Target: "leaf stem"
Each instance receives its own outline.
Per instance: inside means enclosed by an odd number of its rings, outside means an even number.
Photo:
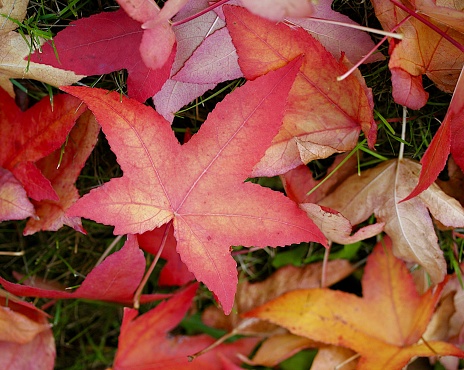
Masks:
[[[327,286],[327,269],[330,252],[332,243],[331,241],[328,241],[328,247],[325,249],[324,254],[322,266],[321,277],[321,288],[326,288]]]
[[[133,307],[138,310],[140,306],[140,299],[142,292],[158,261],[164,249],[166,243],[167,237],[172,226],[172,219],[166,226],[164,233],[163,238],[160,244],[160,247],[156,255],[149,268],[145,274],[136,291],[134,295]]]
[[[442,30],[431,22],[421,16],[417,13],[417,9],[416,11],[414,11],[408,8],[399,2],[395,0],[390,0],[392,3],[401,9],[406,12],[411,16],[415,18],[426,25],[448,41],[456,47],[462,52],[464,52],[464,46],[447,34]]]
[[[404,151],[404,146],[406,130],[407,114],[407,107],[403,105],[403,109],[402,126],[401,139],[399,153],[398,159],[401,160],[403,159]]]
[[[381,45],[383,43],[387,40],[388,36],[386,36],[381,39],[381,41],[374,46],[371,51],[359,61],[349,69],[346,73],[342,75],[337,77],[337,81],[341,81],[345,79],[351,74],[373,54]],[[409,15],[400,22],[392,29],[390,33],[395,31],[412,16]],[[401,34],[392,33],[395,35],[399,35]]]
[[[377,34],[402,40],[404,35],[396,33],[382,30],[375,29],[368,27],[362,26],[358,24],[354,24],[337,21],[326,19],[325,18],[309,17],[308,19],[312,21],[342,26],[345,27],[352,28]],[[289,23],[289,24],[298,26],[299,25],[285,19],[285,22]]]
[[[197,18],[210,11],[228,2],[230,0],[219,0],[219,1],[208,7],[195,14],[184,19],[176,22],[174,22],[170,25],[173,27],[181,25],[193,19]]]

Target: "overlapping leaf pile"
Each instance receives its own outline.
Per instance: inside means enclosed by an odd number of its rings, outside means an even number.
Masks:
[[[97,265],[73,293],[37,277],[15,284],[1,276],[0,318],[1,365],[5,369],[52,369],[56,350],[46,314],[13,296],[110,301],[125,305],[113,369],[238,369],[243,362],[271,367],[305,348],[320,349],[311,369],[333,368],[356,353],[360,359],[348,365],[361,369],[402,369],[413,357],[454,356],[445,366],[457,369],[457,358],[463,358],[463,310],[456,297],[463,292],[451,276],[435,228],[464,228],[464,207],[435,183],[451,152],[455,165],[453,183],[458,183],[464,169],[463,7],[429,1],[404,2],[373,0],[374,9],[385,30],[403,33],[403,40],[391,39],[389,51],[394,100],[415,110],[427,104],[428,94],[421,84],[425,73],[439,88],[454,95],[442,124],[420,162],[396,156],[358,174],[353,154],[362,136],[372,154],[378,137],[373,94],[358,69],[341,81],[336,80],[375,45],[366,33],[331,23],[321,25],[317,19],[355,23],[331,9],[331,1],[307,2],[288,0],[246,1],[168,0],[162,8],[150,0],[118,0],[120,8],[76,20],[31,55],[33,39],[15,30],[26,17],[28,0],[0,2],[0,213],[0,221],[28,219],[23,235],[69,227],[85,235],[81,217],[114,227],[115,235],[128,235],[124,246]],[[232,257],[232,246],[264,248],[311,242],[329,248],[332,243],[347,245],[374,237],[380,240],[368,259],[362,280],[363,298],[327,288],[356,270],[345,260],[282,267],[262,283],[239,282],[236,260]],[[217,104],[190,140],[180,145],[171,126],[176,111],[222,82],[239,78],[246,80]],[[75,184],[96,143],[101,129],[123,173],[80,197]],[[218,306],[202,310],[203,323],[237,334],[252,336],[221,345],[205,334],[192,336],[172,332],[192,308],[200,281],[212,292]],[[60,87],[60,91],[23,111],[15,105],[12,79],[30,78]],[[105,74],[127,70],[127,95],[92,87],[68,86],[87,76]],[[329,172],[345,163],[328,181],[317,183],[306,164],[337,154]],[[141,294],[158,258],[166,260],[155,286],[180,286],[171,294],[160,294],[156,290]],[[246,180],[252,177],[279,175],[287,195]],[[428,279],[431,286],[421,296],[406,263]],[[139,304],[168,299],[139,316]],[[209,346],[211,350],[189,362],[187,358]],[[371,55],[367,62],[384,61],[380,53]],[[252,359],[248,358],[260,340],[267,337]],[[145,277],[148,254],[156,255]],[[451,233],[452,244],[463,234]]]

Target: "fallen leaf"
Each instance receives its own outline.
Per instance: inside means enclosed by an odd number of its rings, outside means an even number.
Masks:
[[[152,109],[132,100],[120,98],[119,94],[97,89],[70,87],[66,91],[82,99],[94,113],[116,155],[124,174],[122,178],[117,178],[84,196],[70,208],[67,215],[86,217],[105,224],[114,224],[116,234],[142,233],[172,221],[177,242],[177,250],[182,260],[199,281],[203,282],[215,293],[225,312],[229,313],[232,307],[237,281],[236,263],[230,255],[230,245],[253,245],[258,246],[283,245],[310,240],[325,243],[324,237],[307,216],[291,201],[281,194],[255,184],[244,182],[279,128],[287,94],[299,66],[299,60],[295,60],[286,67],[247,84],[235,90],[219,103],[198,132],[183,147],[179,144],[169,124]]]
[[[62,94],[53,96],[53,104],[50,103],[49,97],[44,98],[24,113],[17,107],[13,99],[4,90],[0,89],[0,134],[4,141],[0,149],[0,166],[12,172],[15,177],[21,182],[29,197],[39,201],[45,199],[58,200],[58,196],[47,178],[46,179],[34,163],[48,155],[63,144],[69,132],[74,125],[76,120],[86,108],[79,100],[69,95]]]
[[[430,276],[433,283],[437,283],[443,280],[446,274],[446,263],[440,248],[429,211],[432,215],[446,226],[457,227],[464,225],[464,210],[458,202],[444,193],[437,185],[433,184],[416,198],[401,202],[411,191],[416,184],[421,167],[419,163],[407,159],[387,161],[358,175],[351,176],[332,193],[322,200],[319,204],[339,211],[354,225],[358,224],[366,220],[374,213],[378,222],[385,222],[385,232],[393,239],[393,253],[398,257],[408,261],[420,264]]]
[[[67,225],[80,232],[85,233],[80,218],[76,217],[69,217],[65,215],[66,210],[79,199],[79,194],[74,184],[88,157],[95,146],[100,128],[91,112],[86,110],[78,119],[75,125],[68,136],[67,143],[64,147],[62,153],[61,148],[37,162],[37,166],[45,177],[49,179],[60,200],[58,201],[49,200],[33,201],[38,218],[33,218],[29,219],[24,230],[24,235],[29,235],[41,230],[47,230],[56,231],[64,225]]]
[[[336,77],[348,71],[343,60],[338,61],[317,41],[301,28],[293,29],[284,24],[277,24],[253,15],[243,8],[228,6],[223,6],[229,31],[239,56],[239,64],[246,78],[253,79],[267,72],[281,67],[300,54],[304,55],[303,64],[289,95],[289,102],[286,108],[283,125],[264,157],[253,169],[253,176],[271,176],[284,173],[291,169],[315,159],[327,157],[333,153],[351,150],[356,144],[362,128],[371,147],[376,141],[376,127],[372,114],[372,101],[367,89],[356,76],[352,75],[343,81],[337,82]],[[324,69],[319,68],[323,62]]]
[[[129,235],[125,244],[121,250],[112,254],[90,272],[80,286],[75,292],[45,289],[29,286],[11,283],[0,277],[0,282],[7,291],[16,295],[60,299],[75,299],[80,298],[85,299],[109,301],[131,304],[133,299],[133,295],[142,279],[144,273],[145,263],[145,259],[142,251],[138,248],[136,236]],[[171,295],[156,294],[141,296],[141,302],[163,299]]]
[[[269,277],[262,282],[250,283],[245,280],[239,282],[237,289],[237,293],[236,300],[233,312],[227,316],[220,310],[216,307],[211,306],[206,309],[202,316],[203,322],[207,325],[229,331],[233,330],[244,335],[271,335],[276,328],[274,326],[264,322],[256,322],[256,320],[243,320],[241,315],[289,291],[300,289],[306,289],[320,287],[323,273],[323,262],[318,262],[299,267],[288,265],[280,268]],[[326,266],[326,284],[330,286],[350,275],[354,271],[353,267],[348,261],[339,259],[328,262]]]
[[[429,187],[436,180],[446,164],[450,151],[453,153],[453,157],[462,170],[464,170],[464,155],[462,154],[464,146],[464,118],[464,67],[457,84],[446,115],[440,127],[434,136],[424,155],[421,160],[422,168],[417,186],[413,190],[405,199],[406,200],[413,198]]]
[[[427,102],[428,94],[424,89],[422,83],[422,75],[427,75],[436,85],[440,89],[446,92],[452,93],[464,63],[464,53],[428,26],[412,16],[395,31],[404,35],[400,43],[396,40],[390,40],[390,56],[389,67],[392,74],[393,94],[395,102],[413,109],[420,109]],[[390,31],[409,15],[390,1],[372,0],[376,15],[382,26],[386,31]],[[464,34],[454,29],[435,21],[434,15],[430,13],[428,17],[421,13],[422,17],[429,21],[450,37],[464,46]],[[454,7],[458,6],[457,2],[448,2],[447,6],[452,12]],[[432,3],[429,1],[419,1],[417,11],[422,6]],[[411,3],[401,0],[397,0],[407,7],[411,8]],[[454,9],[452,19],[458,13],[462,13],[462,9]],[[436,18],[440,21],[440,15]]]
[[[171,52],[172,46],[169,50],[170,56],[166,62],[157,69],[152,69],[146,66],[142,59],[139,49],[144,32],[140,23],[131,18],[121,9],[114,12],[105,12],[71,22],[69,27],[59,32],[53,39],[53,44],[47,43],[42,48],[42,52],[33,54],[30,59],[34,62],[40,63],[73,71],[83,75],[95,75],[104,74],[123,69],[128,70],[128,96],[143,102],[160,90],[162,86],[169,76],[171,66],[174,58],[175,50]],[[59,59],[56,58],[55,49],[58,54]]]
[[[451,156],[448,161],[446,175],[447,173],[448,180],[442,180],[438,179],[436,182],[445,193],[452,197],[456,199],[464,206],[464,195],[462,191],[461,191],[464,187],[464,175],[463,171],[459,168]]]
[[[14,176],[11,172],[0,167],[0,221],[13,220],[19,220],[35,216],[34,206],[33,205],[28,198],[26,192],[21,184]]]
[[[55,355],[55,344],[51,326],[48,321],[48,315],[31,304],[20,300],[10,294],[0,290],[0,351],[2,355],[0,357],[0,367],[5,370],[20,370],[25,369],[52,370],[54,367]]]
[[[11,17],[19,22],[23,21],[25,17],[29,0],[3,0],[0,4],[0,15],[1,19],[0,28],[0,89],[4,89],[12,98],[14,94],[13,86],[10,80],[11,78],[18,79],[26,78],[44,82],[54,86],[67,85],[73,84],[84,77],[71,72],[49,66],[42,65],[25,60],[33,51],[31,48],[31,37],[28,35],[22,35],[13,31],[19,26],[14,22],[6,18]],[[41,45],[45,40],[39,38],[34,40]]]
[[[194,275],[188,270],[186,265],[181,260],[179,255],[176,250],[176,239],[175,239],[173,230],[170,226],[168,229],[168,236],[160,256],[166,260],[166,264],[162,269],[159,276],[158,284],[161,286],[182,286],[195,279]],[[140,247],[147,252],[156,255],[160,248],[162,239],[168,225],[164,225],[154,230],[146,232],[137,236]]]
[[[439,341],[422,342],[421,338],[431,318],[443,288],[443,283],[421,296],[417,291],[411,276],[404,263],[393,256],[390,238],[386,238],[378,243],[368,260],[362,280],[363,298],[358,297],[353,294],[325,289],[316,289],[300,290],[288,293],[246,314],[245,317],[257,317],[288,328],[292,333],[325,343],[351,348],[361,356],[357,366],[358,370],[367,369],[401,369],[415,356],[428,357],[438,355],[448,355],[464,357],[464,352],[451,344]]]
[[[192,284],[175,295],[167,301],[160,303],[157,307],[138,317],[136,310],[127,308],[125,310],[113,370],[140,369],[163,369],[170,370],[195,369],[210,370],[223,369],[220,363],[220,356],[223,356],[238,364],[237,354],[249,354],[258,341],[252,338],[239,339],[233,343],[222,344],[189,362],[187,357],[205,348],[214,342],[214,339],[206,335],[188,336],[170,336],[169,331],[175,328],[185,315],[190,306],[199,284]]]

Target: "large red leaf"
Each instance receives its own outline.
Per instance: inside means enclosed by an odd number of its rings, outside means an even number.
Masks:
[[[197,288],[199,284],[193,284],[177,294],[167,301],[160,304],[154,309],[141,316],[137,317],[137,310],[125,308],[118,348],[113,370],[147,369],[180,370],[186,369],[211,370],[225,369],[221,364],[221,359],[226,358],[238,364],[237,354],[248,355],[256,343],[257,339],[242,339],[230,344],[222,344],[189,363],[188,356],[192,355],[213,343],[214,339],[206,335],[188,336],[172,336],[167,333],[175,328],[185,315],[190,307]]]
[[[369,146],[373,146],[376,139],[376,127],[372,114],[372,97],[360,75],[355,74],[340,82],[335,79],[347,71],[346,60],[337,61],[321,44],[301,28],[292,28],[282,23],[278,24],[258,17],[239,7],[223,6],[228,28],[239,55],[239,64],[246,78],[251,79],[280,67],[300,54],[304,55],[303,64],[289,95],[289,101],[282,128],[274,139],[271,146],[253,171],[253,176],[270,176],[284,173],[291,169],[315,159],[327,157],[333,153],[351,150],[357,143],[361,128],[368,139]]]
[[[131,19],[122,9],[115,12],[106,12],[72,22],[69,27],[58,33],[53,40],[54,44],[48,43],[43,46],[41,53],[36,53],[31,56],[32,61],[72,71],[84,75],[93,75],[104,74],[123,69],[128,69],[128,95],[140,101],[144,101],[161,89],[169,75],[175,52],[168,49],[171,55],[163,66],[158,69],[150,69],[143,61],[139,49],[144,31],[141,27],[141,23]],[[60,59],[56,59],[55,48]]]
[[[50,200],[32,201],[35,207],[37,218],[29,219],[24,231],[24,235],[29,235],[41,230],[49,230],[56,231],[64,225],[68,225],[78,231],[85,233],[80,218],[76,217],[69,217],[65,215],[66,210],[79,198],[79,194],[74,184],[89,155],[95,146],[100,128],[91,112],[86,110],[79,118],[70,133],[63,154],[61,148],[39,161],[37,165],[44,175],[48,178],[59,197],[59,201]]]
[[[16,295],[60,299],[74,299],[78,298],[119,302],[128,304],[132,303],[133,295],[143,277],[145,266],[145,259],[141,250],[139,249],[136,236],[129,235],[125,244],[121,250],[112,254],[90,272],[80,286],[75,292],[71,292],[39,288],[11,283],[0,277],[0,282],[6,290]],[[142,296],[141,302],[166,298],[167,295],[158,294]]]
[[[230,257],[230,245],[260,246],[283,245],[311,240],[325,243],[325,239],[309,218],[291,201],[281,194],[255,184],[242,182],[250,175],[252,167],[261,157],[279,128],[287,95],[300,64],[298,60],[280,70],[248,83],[227,96],[208,117],[198,133],[182,147],[175,137],[169,124],[152,109],[136,102],[102,90],[74,87],[64,89],[80,98],[91,107],[117,157],[124,175],[90,192],[70,208],[69,215],[88,217],[102,223],[115,225],[115,234],[140,233],[153,229],[173,220],[178,253],[191,272],[217,295],[226,312],[230,312],[237,283],[236,262]]]
[[[411,193],[403,200],[405,201],[418,195],[433,184],[444,167],[451,151],[453,157],[462,170],[464,170],[464,88],[464,67],[459,78],[449,107],[446,115],[440,127],[435,135],[421,160],[422,167],[418,183]]]
[[[325,343],[343,346],[358,352],[360,356],[357,369],[362,370],[379,370],[383,369],[400,370],[415,356],[424,356],[449,355],[464,358],[464,352],[450,343],[432,340],[427,342],[421,340],[434,311],[443,289],[444,283],[420,296],[404,262],[394,257],[392,251],[391,240],[387,237],[377,245],[369,257],[362,280],[363,298],[348,293],[326,289],[309,289],[290,292],[246,314],[245,317],[257,317],[288,328],[292,333]]]
[[[14,100],[4,90],[0,89],[0,135],[2,142],[0,149],[0,166],[12,172],[25,188],[28,196],[36,200],[49,199],[58,200],[58,197],[49,180],[45,178],[34,163],[40,159],[48,155],[63,144],[67,135],[73,126],[76,120],[85,109],[79,100],[71,96],[62,94],[53,97],[53,104],[50,103],[50,98],[46,97],[25,112],[21,112]]]

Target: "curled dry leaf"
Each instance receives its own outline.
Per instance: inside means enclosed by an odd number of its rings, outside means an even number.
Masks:
[[[376,167],[363,172],[361,176],[355,175],[351,176],[332,193],[322,200],[319,204],[339,211],[353,224],[358,224],[366,220],[374,213],[378,221],[385,223],[385,231],[393,240],[393,251],[395,255],[408,261],[420,264],[429,274],[434,284],[443,280],[446,273],[446,263],[438,243],[430,213],[443,224],[450,227],[459,227],[464,226],[464,210],[458,202],[444,193],[437,185],[433,184],[416,198],[401,202],[411,191],[415,187],[421,168],[420,164],[411,160],[406,159],[387,161]]]
[[[334,153],[350,150],[356,145],[361,129],[365,134],[371,147],[376,141],[376,126],[372,114],[373,103],[369,91],[359,74],[355,74],[342,81],[337,81],[336,77],[348,71],[344,60],[337,61],[321,44],[301,28],[294,29],[282,23],[278,24],[258,17],[239,7],[223,6],[228,28],[239,56],[239,65],[246,78],[251,79],[281,67],[300,54],[304,55],[303,64],[290,91],[282,128],[274,139],[271,146],[258,164],[253,169],[253,176],[272,176],[284,173],[291,169],[315,159],[327,157]],[[322,63],[326,66],[322,71],[320,67]]]
[[[69,85],[76,82],[85,76],[81,75],[76,75],[74,72],[66,71],[46,65],[42,65],[25,60],[34,50],[31,49],[31,37],[14,31],[18,27],[17,23],[7,19],[8,16],[20,22],[24,20],[26,13],[29,0],[4,0],[0,2],[0,88],[4,89],[10,96],[14,96],[13,86],[10,80],[12,78],[21,79],[25,78],[32,79],[44,82],[54,86]],[[46,40],[38,38],[37,40],[42,45]]]
[[[419,109],[427,102],[428,96],[422,85],[422,75],[426,75],[443,91],[452,93],[464,63],[464,53],[428,26],[412,16],[396,30],[404,35],[401,43],[391,39],[389,67],[392,73],[393,97],[398,104],[404,105],[412,109]],[[463,14],[462,9],[458,9],[459,2],[442,2],[440,6],[429,0],[414,2],[418,11],[424,10],[425,14],[420,14],[460,44],[464,46],[464,35],[462,31],[462,22]],[[385,30],[390,31],[409,15],[390,1],[378,0],[372,0],[377,17]],[[447,13],[454,20],[453,24],[461,24],[456,30],[444,24],[443,12]],[[407,7],[411,8],[411,3],[404,0],[397,0]]]
[[[412,278],[404,262],[393,256],[390,239],[387,237],[376,246],[368,259],[362,280],[363,298],[344,292],[325,289],[306,289],[290,292],[244,315],[248,317],[264,319],[287,328],[294,334],[325,343],[349,348],[360,354],[357,370],[379,370],[383,369],[400,370],[415,356],[431,357],[437,355],[449,355],[464,358],[464,352],[453,345],[442,341],[430,341],[425,343],[421,339],[432,316],[443,289],[443,283],[421,295],[417,291]]]

